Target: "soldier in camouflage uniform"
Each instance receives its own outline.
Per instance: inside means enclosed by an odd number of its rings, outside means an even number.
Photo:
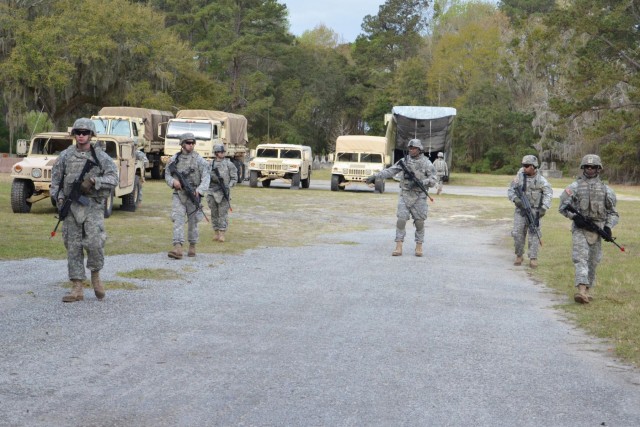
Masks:
[[[142,161],[143,163],[142,173],[140,177],[139,183],[138,192],[137,202],[138,206],[141,205],[143,197],[143,186],[146,180],[145,177],[146,169],[149,163],[148,159],[145,153],[141,150],[137,148],[137,141],[136,143],[136,152],[135,150],[136,161]]]
[[[211,211],[211,221],[213,229],[215,233],[213,241],[225,242],[225,233],[228,227],[228,213],[230,209],[230,201],[225,199],[222,186],[226,187],[227,194],[230,200],[231,196],[230,190],[238,181],[238,172],[236,167],[229,159],[225,158],[225,149],[223,144],[216,144],[214,147],[214,153],[215,157],[211,164],[210,183],[207,198],[208,205]],[[214,171],[218,171],[217,175]],[[219,173],[220,179],[218,178]]]
[[[517,266],[522,265],[525,242],[528,233],[528,254],[530,267],[535,269],[538,265],[538,252],[540,243],[538,237],[535,233],[529,233],[529,228],[526,217],[523,201],[518,198],[515,188],[519,187],[527,198],[532,209],[532,213],[537,220],[537,228],[541,231],[540,221],[550,207],[553,194],[552,188],[548,181],[538,172],[538,159],[532,155],[525,155],[522,160],[522,167],[511,183],[508,190],[508,198],[515,204],[514,221],[512,233],[514,240],[516,258],[513,264]]]
[[[614,191],[601,181],[599,174],[602,169],[602,163],[600,157],[596,155],[590,154],[583,157],[580,167],[583,171],[582,176],[578,178],[563,191],[560,198],[559,212],[566,217],[573,220],[572,231],[572,240],[573,246],[572,257],[575,268],[575,285],[578,291],[574,296],[574,300],[579,303],[586,304],[591,301],[590,288],[596,285],[596,268],[602,257],[601,238],[599,234],[585,229],[586,225],[583,219],[565,209],[570,205],[586,218],[592,220],[611,237],[611,229],[619,222],[619,217],[616,207],[617,200]]]
[[[180,136],[181,151],[172,156],[168,161],[165,176],[166,184],[173,189],[171,218],[173,222],[173,249],[167,253],[169,257],[175,259],[182,259],[183,255],[182,248],[185,242],[184,227],[185,222],[188,222],[188,239],[189,243],[188,256],[193,258],[196,254],[196,245],[199,239],[198,224],[204,216],[200,203],[194,204],[186,194],[179,180],[169,173],[169,168],[175,163],[177,171],[181,173],[186,179],[193,190],[198,200],[204,195],[209,185],[210,179],[209,164],[194,150],[196,141],[193,133],[186,133]]]
[[[94,123],[90,119],[82,118],[75,121],[72,130],[76,143],[61,153],[52,169],[51,193],[54,197],[60,209],[72,191],[73,183],[77,180],[88,161],[96,164],[85,174],[81,186],[81,191],[88,201],[87,206],[77,202],[72,202],[69,214],[64,221],[62,230],[64,243],[67,250],[68,272],[72,287],[71,292],[63,297],[64,302],[83,301],[83,281],[87,278],[84,263],[84,252],[88,253],[86,266],[91,272],[91,281],[96,297],[100,300],[105,297],[105,292],[99,273],[104,265],[104,248],[106,237],[104,222],[104,203],[118,183],[118,173],[116,165],[109,155],[102,150],[96,150],[90,143],[91,137],[96,135]]]
[[[428,212],[427,196],[404,172],[399,162],[394,165],[376,174],[369,176],[366,181],[370,185],[378,178],[386,179],[400,173],[400,192],[397,211],[396,238],[395,236],[396,247],[391,256],[401,256],[403,243],[406,233],[406,222],[413,216],[415,228],[416,226],[415,237],[416,246],[415,255],[419,257],[423,256],[424,227]],[[423,147],[420,139],[412,139],[408,144],[409,155],[402,160],[410,171],[412,171],[425,188],[434,187],[436,183],[434,164],[422,153]]]
[[[437,152],[437,158],[433,164],[436,172],[437,182],[436,188],[437,190],[437,195],[441,194],[443,188],[445,177],[449,176],[448,166],[445,160],[444,161],[444,156],[442,152]]]

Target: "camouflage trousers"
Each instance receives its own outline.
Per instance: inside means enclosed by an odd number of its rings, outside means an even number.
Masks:
[[[213,230],[219,230],[226,231],[228,227],[228,215],[230,204],[224,197],[221,191],[220,192],[210,193],[207,196],[207,202],[211,212],[211,222]]]
[[[186,221],[188,228],[188,234],[187,239],[189,243],[196,244],[199,239],[198,222],[204,218],[204,215],[199,207],[195,206],[184,194],[174,193],[172,199],[172,209],[171,218],[173,222],[173,244],[180,244],[184,245],[185,241],[184,227]]]
[[[443,179],[444,175],[437,175],[436,191],[441,192],[443,188],[444,184],[444,183]]]
[[[573,227],[572,234],[572,258],[575,269],[575,286],[581,284],[585,284],[589,287],[595,286],[596,280],[596,268],[602,258],[601,238],[594,233]]]
[[[84,255],[86,250],[87,258],[86,267],[91,271],[100,271],[104,265],[104,247],[107,238],[104,225],[104,204],[100,200],[90,199],[90,205],[84,206],[74,203],[69,214],[64,220],[62,230],[64,244],[67,251],[68,270],[69,280],[86,280],[86,274],[84,262]]]
[[[522,215],[518,209],[515,209],[513,228],[511,234],[514,239],[515,251],[516,256],[523,256],[525,244],[528,234],[528,257],[531,259],[537,259],[538,255],[539,245],[540,243],[536,234],[530,232],[527,222],[526,217]],[[542,235],[541,226],[539,225],[540,235]],[[539,224],[542,223],[539,219]]]
[[[423,243],[424,239],[424,223],[427,218],[428,210],[426,195],[412,191],[402,191],[398,201],[397,214],[396,235],[395,242],[403,242],[406,235],[406,222],[413,216],[415,228],[415,243]]]

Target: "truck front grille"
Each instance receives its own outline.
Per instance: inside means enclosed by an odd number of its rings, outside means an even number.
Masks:
[[[266,164],[265,169],[265,170],[270,171],[280,171],[288,169],[285,167],[281,164]]]
[[[363,169],[348,169],[348,175],[365,175],[365,170]]]

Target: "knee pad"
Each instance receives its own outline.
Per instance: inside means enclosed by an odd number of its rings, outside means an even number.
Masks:
[[[423,220],[415,220],[414,223],[416,230],[420,231],[424,230],[424,225],[425,221]]]
[[[398,219],[397,221],[397,225],[396,225],[398,229],[404,230],[405,229],[407,220],[402,219]]]

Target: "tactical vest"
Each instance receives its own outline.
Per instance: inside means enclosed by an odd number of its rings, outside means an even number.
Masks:
[[[214,159],[211,164],[211,169],[212,171],[210,175],[211,176],[210,187],[211,188],[219,184],[219,180],[214,171],[212,170],[217,169],[220,175],[224,182],[228,185],[230,181],[230,174],[229,169],[230,165],[236,167],[227,159],[218,160]]]
[[[606,200],[606,186],[598,177],[589,179],[579,178],[577,182],[576,197],[578,204],[578,208],[581,214],[596,221],[605,221],[607,218],[607,213],[605,204]]]
[[[198,166],[198,160],[194,152],[188,154],[178,153],[176,157],[175,163],[177,171],[181,173],[186,179],[192,188],[195,189],[200,185],[201,181],[201,172]]]
[[[543,188],[543,184],[541,179],[538,179],[538,174],[532,177],[528,177],[525,173],[523,177],[521,173],[521,178],[524,178],[519,184],[523,184],[520,188],[524,187],[524,192],[529,201],[531,207],[536,208],[541,206],[543,194],[542,192]]]
[[[85,151],[74,150],[65,160],[64,169],[63,191],[65,195],[71,194],[73,185],[80,175],[87,161],[91,161],[95,163],[97,156],[94,158],[91,150]],[[105,197],[110,194],[111,190],[110,188],[104,188],[98,191],[94,186],[86,197],[97,198]],[[99,176],[103,173],[102,168],[96,165],[91,168],[84,178],[94,178]]]
[[[415,158],[407,155],[404,159],[405,163],[409,170],[413,171],[417,179],[422,182],[426,178],[429,176],[426,173],[428,166],[429,160],[422,154]],[[416,186],[410,178],[403,173],[400,185],[401,188],[406,191],[413,190],[421,191],[418,186]]]

